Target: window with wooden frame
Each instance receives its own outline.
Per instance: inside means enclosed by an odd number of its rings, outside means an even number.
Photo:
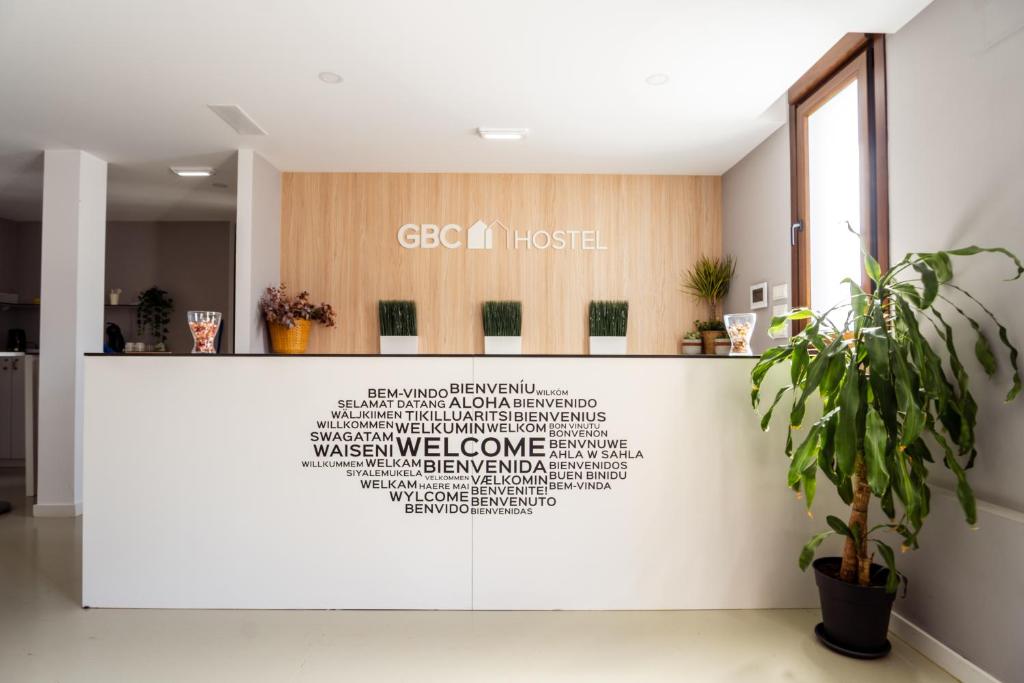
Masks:
[[[792,224],[790,229],[792,270],[792,304],[823,312],[849,295],[849,287],[841,282],[848,276],[867,290],[872,286],[863,268],[862,247],[876,259],[885,271],[888,267],[888,191],[886,130],[886,97],[884,36],[869,34],[848,34],[789,90],[790,122]]]

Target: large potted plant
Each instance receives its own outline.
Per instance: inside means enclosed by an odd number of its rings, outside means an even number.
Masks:
[[[488,301],[483,303],[482,309],[485,355],[520,355],[522,351],[521,326],[522,328],[521,302],[515,301]]]
[[[706,305],[708,312],[708,320],[698,324],[698,329],[702,334],[705,355],[715,353],[714,340],[724,335],[725,329],[722,319],[722,302],[729,292],[731,281],[735,273],[736,263],[732,256],[710,257],[701,255],[683,275],[681,289]]]
[[[380,334],[380,354],[385,355],[410,355],[418,353],[418,329],[416,305],[414,301],[379,301],[378,306],[378,314]]]
[[[333,327],[335,323],[335,313],[330,304],[324,303],[317,305],[311,304],[309,292],[304,290],[296,296],[289,296],[285,284],[275,287],[268,287],[259,302],[260,309],[268,325],[273,353],[282,354],[301,354],[306,352],[312,322],[317,322],[327,327]]]
[[[592,301],[589,306],[588,316],[589,326],[589,349],[590,355],[626,355],[627,349],[628,301]]]
[[[789,462],[788,485],[801,492],[809,510],[813,503],[820,470],[850,510],[847,521],[828,515],[828,528],[810,539],[798,556],[801,569],[809,567],[820,543],[836,533],[845,538],[842,557],[823,557],[813,562],[820,595],[823,621],[815,631],[825,644],[848,655],[863,657],[883,656],[888,650],[887,629],[893,598],[901,578],[892,546],[881,539],[887,535],[897,538],[903,551],[915,549],[930,506],[929,476],[941,463],[956,479],[956,493],[968,524],[976,523],[976,503],[966,474],[976,462],[975,433],[977,406],[969,387],[969,377],[954,340],[953,317],[963,318],[971,333],[976,360],[990,377],[997,371],[997,357],[981,319],[993,323],[1012,370],[1012,385],[1005,400],[1014,400],[1021,388],[1016,349],[1010,343],[1006,329],[986,306],[953,282],[953,258],[993,251],[1011,258],[1017,270],[1012,279],[1019,279],[1024,270],[1019,260],[1006,249],[970,247],[942,252],[909,254],[884,274],[871,256],[864,257],[874,291],[866,292],[850,279],[850,299],[822,313],[800,308],[773,319],[770,333],[778,333],[788,320],[806,321],[806,327],[784,345],[767,349],[752,371],[752,404],[758,408],[763,381],[771,368],[788,362],[789,384],[778,390],[760,421],[767,431],[773,411],[785,395],[792,395],[785,452]],[[867,511],[873,495],[887,519],[870,526]],[[821,415],[808,407],[820,400]]]
[[[154,350],[164,352],[167,348],[167,340],[169,331],[170,315],[174,308],[174,301],[168,296],[168,292],[157,287],[153,286],[140,293],[138,297],[138,306],[136,310],[136,320],[139,335],[144,337],[147,333],[157,340]]]

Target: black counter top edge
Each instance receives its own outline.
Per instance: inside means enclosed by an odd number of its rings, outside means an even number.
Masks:
[[[389,354],[286,354],[264,353],[242,354],[203,354],[181,353],[140,353],[120,354],[84,353],[84,357],[137,358],[161,358],[178,357],[201,358],[260,358],[264,357],[283,358],[596,358],[619,359],[741,359],[757,358],[760,356],[684,355],[680,354],[670,355],[632,355],[548,354]]]

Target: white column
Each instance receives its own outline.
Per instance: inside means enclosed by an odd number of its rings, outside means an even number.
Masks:
[[[234,348],[236,353],[262,353],[267,351],[267,335],[257,307],[259,299],[266,287],[279,284],[280,278],[281,202],[281,173],[265,159],[250,149],[243,149],[238,152],[237,208],[235,244],[236,248],[234,326],[235,341]]]
[[[79,150],[47,150],[44,155],[44,180],[42,230],[39,397],[38,496],[34,511],[35,516],[74,516],[82,513],[82,495],[83,353],[102,351],[107,187],[107,162]]]

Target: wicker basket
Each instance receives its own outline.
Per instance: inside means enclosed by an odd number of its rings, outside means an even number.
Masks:
[[[304,354],[307,348],[311,324],[309,320],[300,319],[295,321],[295,325],[290,328],[282,324],[274,323],[269,324],[272,349],[274,353],[283,354]]]
[[[723,331],[715,330],[709,330],[700,332],[702,338],[703,346],[703,353],[706,355],[713,355],[716,353],[715,348],[715,340],[721,337],[725,334]]]

